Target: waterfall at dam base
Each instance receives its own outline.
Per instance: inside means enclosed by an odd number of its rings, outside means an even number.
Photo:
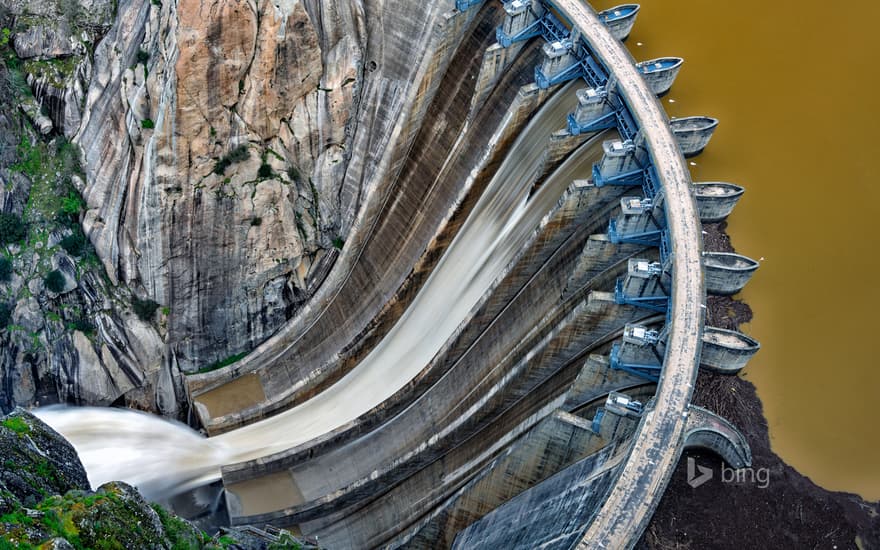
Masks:
[[[74,446],[86,470],[92,487],[97,487],[106,482],[120,480],[135,485],[148,499],[161,499],[217,480],[220,476],[219,467],[234,457],[236,453],[223,443],[204,437],[184,424],[167,420],[147,413],[122,409],[87,407],[78,408],[57,406],[34,410],[34,414],[68,439]]]

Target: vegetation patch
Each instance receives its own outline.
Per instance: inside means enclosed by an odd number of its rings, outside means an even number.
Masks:
[[[154,503],[150,505],[158,515],[166,536],[172,550],[186,550],[202,548],[206,537],[204,533],[195,530],[192,525],[171,514],[160,505]]]
[[[15,432],[20,435],[28,434],[31,430],[30,426],[20,417],[13,416],[7,418],[2,421],[2,425],[7,428]]]
[[[149,118],[141,120],[141,125],[143,129],[153,129],[155,128],[155,124],[153,120]]]
[[[37,146],[33,146],[26,136],[22,136],[17,149],[19,161],[11,167],[13,170],[24,174],[32,178],[40,174],[45,164],[44,158],[44,151],[38,142]]]
[[[247,352],[244,352],[228,357],[227,358],[209,365],[198,370],[197,373],[200,374],[213,371],[233,364],[239,361],[247,355]]]
[[[290,180],[297,184],[301,184],[301,175],[299,171],[296,166],[292,165],[287,168],[287,174]]]
[[[144,321],[149,321],[153,318],[156,311],[159,308],[160,304],[151,299],[141,299],[136,296],[132,296],[132,306],[134,311],[139,318]]]
[[[260,165],[257,175],[259,179],[268,179],[274,177],[274,172],[271,166],[268,163],[264,162]]]
[[[84,176],[77,148],[66,139],[59,137],[53,142],[54,148],[40,141],[33,144],[26,138],[22,138],[17,148],[19,161],[10,168],[27,176],[32,183],[24,217],[27,222],[40,225],[53,221],[57,221],[68,227],[77,224],[79,213],[84,209],[84,202],[72,183],[72,175]]]
[[[240,145],[219,159],[214,166],[213,173],[217,175],[221,175],[225,174],[226,169],[233,164],[245,161],[251,156],[246,145]]]
[[[67,323],[67,328],[70,330],[83,332],[85,334],[93,334],[96,329],[95,325],[87,319],[83,318],[77,318],[72,321]]]
[[[0,256],[0,282],[7,282],[11,280],[13,271],[13,267],[12,263],[8,258]]]
[[[62,239],[59,244],[63,249],[71,255],[79,257],[87,250],[88,241],[84,234],[80,231],[74,231],[74,233]]]
[[[4,245],[18,242],[24,239],[27,234],[27,229],[21,218],[16,215],[8,213],[0,213],[0,244]]]
[[[0,303],[0,330],[8,327],[10,323],[14,309],[13,306],[7,303]]]
[[[69,56],[45,60],[29,60],[22,63],[22,69],[25,74],[31,75],[38,79],[43,79],[49,82],[53,86],[59,88],[66,86],[67,82],[74,76],[82,58],[78,56]]]
[[[57,269],[49,272],[44,279],[45,288],[55,293],[59,293],[64,290],[66,281],[65,276]]]
[[[337,237],[333,239],[332,243],[335,248],[341,250],[343,247],[345,242],[341,237],[337,236]]]
[[[66,197],[61,198],[60,212],[69,216],[76,217],[81,212],[84,207],[84,202],[81,197],[76,191],[71,189]]]

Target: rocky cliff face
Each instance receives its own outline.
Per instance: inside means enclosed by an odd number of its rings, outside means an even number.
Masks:
[[[357,106],[363,55],[363,11],[358,2],[263,2],[184,0],[159,4],[136,0],[120,2],[116,23],[95,51],[94,74],[85,107],[85,118],[76,139],[85,152],[87,170],[85,227],[112,282],[128,285],[170,309],[167,351],[185,372],[202,368],[249,350],[276,330],[314,291],[335,258],[334,242],[340,247],[343,227],[340,187],[347,162],[350,121]]]
[[[0,243],[3,249],[0,273],[0,411],[19,405],[60,402],[107,404],[122,402],[175,415],[181,398],[163,351],[162,334],[165,315],[142,311],[140,317],[133,311],[131,290],[111,284],[80,226],[85,205],[78,191],[86,185],[78,148],[65,137],[76,133],[82,113],[83,83],[91,73],[91,49],[109,27],[113,16],[110,2],[77,3],[59,0],[42,2],[10,2],[0,13],[0,87],[0,183]]]
[[[174,415],[180,409],[180,371],[191,371],[234,359],[270,336],[309,299],[332,267],[361,198],[361,189],[342,191],[361,90],[366,40],[365,15],[361,2],[145,0],[13,0],[2,11],[3,84],[6,89],[0,121],[5,131],[0,166],[2,210],[29,229],[3,241],[14,275],[0,284],[9,312],[0,359],[3,390],[0,408],[60,401],[97,404],[121,402]],[[61,245],[64,238],[79,239],[88,253],[71,254]],[[54,270],[63,278],[62,289],[47,291],[44,279]],[[78,201],[59,217],[66,198]]]
[[[344,280],[390,192],[435,88],[434,52],[447,47],[437,31],[451,5],[371,0],[38,0],[10,0],[1,11],[5,85],[12,90],[2,108],[7,143],[2,152],[3,210],[28,225],[24,240],[3,241],[16,277],[0,284],[12,313],[0,358],[5,399],[0,407],[60,401],[97,404],[123,403],[176,415],[183,401],[181,374],[232,363],[282,328],[293,333],[292,318],[305,327]],[[60,242],[66,238],[79,239],[86,253],[71,254]],[[43,288],[52,270],[64,279],[57,292]],[[45,199],[40,216],[31,207],[35,188]],[[324,298],[306,308],[320,288]]]

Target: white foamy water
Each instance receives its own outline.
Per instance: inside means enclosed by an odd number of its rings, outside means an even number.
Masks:
[[[155,499],[209,483],[219,477],[218,467],[232,459],[236,455],[221,442],[206,438],[182,423],[172,422],[157,416],[137,411],[116,408],[55,406],[34,410],[34,414],[65,436],[75,447],[87,471],[91,485],[95,487],[107,481],[122,480],[138,487],[148,498]]]
[[[221,466],[263,456],[302,444],[356,419],[397,392],[430,362],[438,351],[525,243],[574,177],[584,177],[600,149],[595,145],[589,158],[570,159],[527,201],[529,189],[551,133],[564,125],[566,115],[576,105],[575,82],[549,100],[521,133],[460,231],[417,296],[388,334],[356,368],[328,389],[300,405],[260,422],[208,439],[184,426],[142,413],[108,408],[49,408],[36,411],[39,416],[68,438],[79,452],[93,485],[119,479],[136,485],[152,498],[184,490],[219,479]]]

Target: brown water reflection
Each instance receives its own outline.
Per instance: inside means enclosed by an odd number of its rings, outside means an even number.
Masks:
[[[874,225],[880,218],[880,178],[876,177],[880,151],[874,134],[880,125],[877,29],[880,4],[863,0],[849,2],[835,9],[826,2],[784,2],[680,0],[641,0],[642,9],[628,45],[638,61],[669,54],[684,57],[686,61],[674,88],[663,100],[670,116],[709,115],[722,120],[712,142],[691,168],[694,180],[725,180],[744,185],[748,190],[731,218],[729,232],[738,251],[761,261],[763,265],[743,294],[755,311],[754,321],[744,328],[764,346],[743,375],[756,384],[770,424],[773,449],[784,459],[824,488],[857,492],[868,499],[880,499],[880,434],[876,393],[880,390],[880,363],[875,345],[880,339],[874,310],[880,305],[879,265]],[[596,9],[611,7],[616,2],[596,1]]]

